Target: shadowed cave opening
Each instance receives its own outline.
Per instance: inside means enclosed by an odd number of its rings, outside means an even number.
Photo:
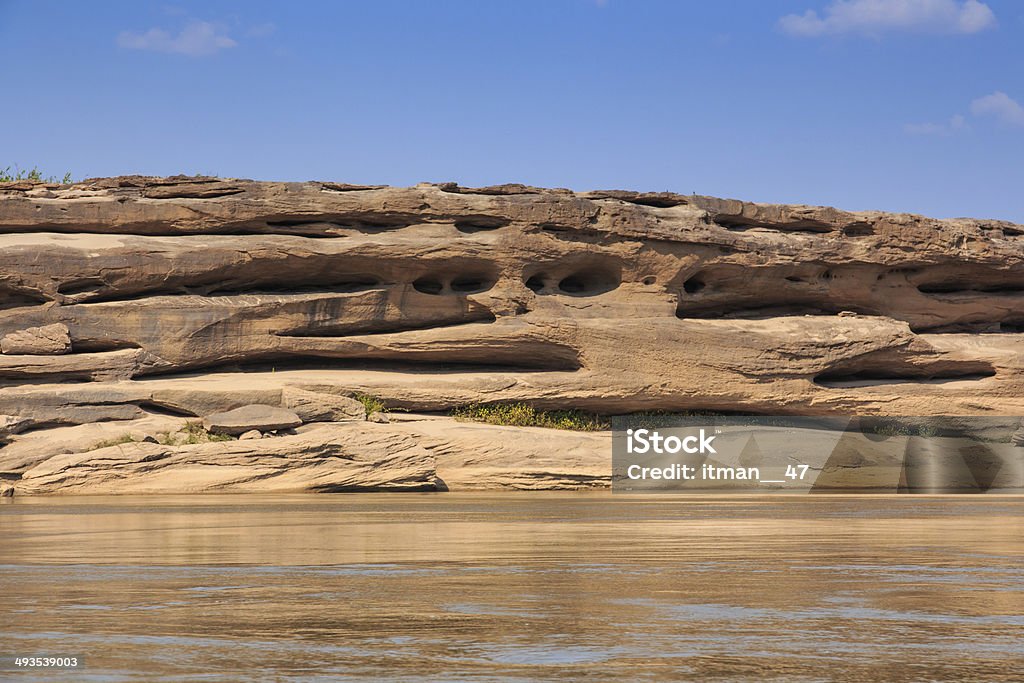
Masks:
[[[456,317],[434,317],[426,319],[371,320],[310,327],[300,328],[277,332],[276,336],[303,338],[303,337],[338,338],[383,334],[392,334],[404,332],[454,327],[462,325],[487,324],[496,322],[497,318],[491,311],[482,308],[475,311],[471,310]]]
[[[305,281],[296,273],[289,282],[283,280],[289,273],[275,278],[221,279],[204,283],[196,279],[187,284],[181,281],[122,283],[110,283],[99,281],[86,285],[81,280],[79,285],[66,286],[62,284],[57,290],[66,296],[74,297],[73,304],[94,304],[144,300],[149,297],[168,296],[201,296],[206,297],[252,295],[264,294],[269,295],[338,294],[357,293],[385,287],[391,284],[375,276],[366,274],[332,274],[308,275]]]
[[[449,279],[438,275],[425,275],[413,281],[412,286],[418,292],[429,295],[464,295],[481,293],[487,291],[493,287],[496,279],[491,275],[480,273],[468,273],[455,276]]]
[[[524,281],[525,286],[536,294],[563,294],[573,296],[593,296],[612,291],[621,285],[621,275],[619,270],[606,266],[596,266],[570,269],[564,267],[529,275]]]
[[[683,285],[684,291],[689,294],[693,294],[701,291],[706,287],[706,283],[697,275],[686,280]]]
[[[57,290],[59,294],[66,295],[72,295],[89,292],[94,292],[109,286],[105,281],[99,278],[83,278],[60,283]]]
[[[949,361],[927,365],[914,365],[905,360],[892,360],[888,362],[863,358],[862,362],[843,364],[816,375],[813,380],[819,387],[836,388],[904,383],[939,383],[953,381],[975,381],[995,376],[997,372],[990,363],[983,361]]]
[[[451,290],[456,293],[475,293],[484,291],[490,288],[490,284],[486,279],[479,277],[468,276],[453,279],[450,285]]]
[[[676,313],[679,319],[760,319],[783,316],[832,316],[847,312],[865,316],[883,316],[907,322],[916,333],[1017,333],[1024,316],[1024,282],[1007,280],[1006,274],[989,270],[954,274],[938,280],[935,275],[949,271],[944,265],[925,269],[908,267],[886,268],[864,264],[825,265],[820,263],[774,267],[748,267],[732,264],[713,264],[691,275],[679,286]],[[1020,298],[1020,311],[1006,308]],[[984,309],[985,297],[991,297],[993,307]],[[921,302],[918,297],[923,293],[934,303]],[[930,275],[932,280],[917,283]]]
[[[527,357],[520,351],[504,354],[491,350],[487,358],[459,360],[409,357],[398,351],[387,357],[346,357],[309,353],[273,353],[246,360],[224,361],[156,370],[138,375],[147,377],[178,378],[209,375],[213,373],[305,371],[330,371],[334,370],[428,374],[458,374],[484,372],[573,372],[581,369],[581,363],[574,350],[567,347]]]
[[[419,292],[430,295],[440,295],[444,289],[444,284],[438,278],[432,277],[421,277],[412,283],[414,289]]]
[[[357,293],[383,287],[387,284],[377,277],[367,275],[344,276],[339,279],[326,281],[322,284],[275,283],[255,284],[228,283],[190,288],[188,293],[206,296],[224,296],[254,294],[312,294],[317,293],[332,294]]]
[[[471,234],[495,230],[508,225],[510,221],[503,218],[484,216],[478,217],[468,217],[457,220],[454,224],[455,228],[461,233],[466,234]]]
[[[835,232],[835,227],[827,223],[808,219],[783,223],[774,223],[752,220],[739,216],[720,215],[713,218],[714,223],[731,231],[745,231],[755,229],[764,229],[785,232],[802,232],[820,234]]]
[[[313,236],[323,236],[323,227],[372,233],[405,228],[423,221],[419,217],[401,214],[365,214],[345,215],[330,214],[319,216],[313,216],[302,218],[285,218],[265,221],[266,232],[273,232],[277,230],[283,230],[290,234]]]
[[[28,306],[33,306],[48,302],[49,299],[42,295],[36,295],[23,292],[4,289],[0,289],[0,310],[3,310]]]
[[[1024,294],[1024,284],[1001,283],[985,284],[972,283],[961,281],[923,283],[918,285],[916,289],[925,294],[1010,294]]]

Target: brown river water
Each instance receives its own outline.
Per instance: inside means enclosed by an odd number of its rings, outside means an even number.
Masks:
[[[14,498],[0,503],[0,655],[69,655],[84,658],[80,669],[0,673],[0,680],[81,681],[352,681],[714,680],[735,681],[1024,681],[1024,498],[988,496],[791,496],[749,497],[540,493]]]

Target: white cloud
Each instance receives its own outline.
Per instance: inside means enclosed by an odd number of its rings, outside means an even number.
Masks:
[[[237,46],[237,42],[224,33],[220,32],[214,24],[202,21],[191,21],[175,36],[163,29],[154,28],[142,33],[127,31],[122,32],[118,35],[117,44],[124,48],[179,54],[196,57],[213,55],[220,50]]]
[[[970,107],[972,114],[979,116],[992,116],[1006,124],[1024,126],[1024,106],[1002,91],[997,91],[986,96],[978,98],[972,101]]]
[[[274,33],[277,27],[274,23],[270,22],[264,23],[250,27],[246,32],[247,35],[253,37],[265,37]]]
[[[905,132],[912,135],[929,135],[945,137],[968,128],[965,118],[958,114],[950,118],[949,121],[942,123],[933,123],[929,122],[914,124],[907,124],[903,127]]]
[[[873,35],[891,31],[902,31],[953,34],[972,34],[994,27],[996,23],[995,15],[986,3],[977,0],[833,0],[820,15],[814,10],[808,10],[802,15],[794,14],[786,15],[779,20],[779,26],[784,32],[796,36],[814,36],[849,33]]]

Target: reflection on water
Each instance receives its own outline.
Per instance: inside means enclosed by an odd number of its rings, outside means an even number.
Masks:
[[[687,679],[814,681],[1021,680],[1024,676],[1024,499],[1011,497],[697,497],[521,493],[464,495],[448,494],[16,499],[0,506],[3,598],[0,602],[0,654],[73,654],[86,656],[86,669],[63,675],[66,680],[534,680],[541,679],[636,680]],[[62,680],[51,672],[36,680]]]

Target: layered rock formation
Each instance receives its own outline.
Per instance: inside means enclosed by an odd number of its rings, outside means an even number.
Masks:
[[[360,392],[412,413],[440,413],[462,404],[525,400],[539,408],[577,408],[611,415],[646,410],[706,410],[761,414],[1021,415],[1024,404],[1024,227],[1003,222],[754,204],[696,196],[616,191],[577,193],[512,185],[473,189],[447,184],[397,188],[319,183],[272,183],[206,178],[121,177],[60,186],[23,182],[0,185],[0,430],[0,468],[24,491],[90,490],[88,481],[130,482],[148,461],[185,473],[194,462],[261,463],[280,447],[292,474],[251,478],[297,489],[416,488],[438,476],[447,486],[588,486],[605,484],[611,467],[607,435],[533,435],[532,431],[424,419],[367,425],[343,401]],[[192,445],[128,444],[89,451],[88,437],[61,441],[68,430],[168,419],[194,419],[252,404],[287,408],[312,425],[281,439]],[[350,478],[334,468],[346,452],[344,430],[412,440],[423,453],[426,470]],[[185,476],[145,490],[253,489],[241,479],[206,479],[192,486]],[[38,446],[49,432],[62,453]],[[553,448],[574,453],[561,464]]]

